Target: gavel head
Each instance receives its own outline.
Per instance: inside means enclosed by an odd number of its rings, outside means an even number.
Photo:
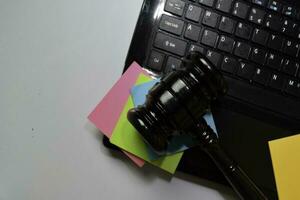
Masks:
[[[187,57],[183,59],[183,65],[182,69],[172,72],[161,78],[161,81],[154,85],[147,95],[146,101],[143,106],[139,106],[128,111],[127,117],[130,122],[142,136],[147,143],[158,153],[163,154],[167,149],[172,137],[180,133],[186,133],[198,122],[210,107],[211,102],[227,92],[227,85],[222,75],[215,68],[211,62],[198,52],[191,52]]]

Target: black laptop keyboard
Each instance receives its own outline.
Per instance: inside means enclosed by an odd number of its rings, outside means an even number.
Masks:
[[[295,7],[273,0],[189,0],[167,0],[164,8],[164,12],[158,25],[158,29],[154,39],[153,46],[148,61],[148,67],[157,72],[164,73],[177,69],[181,67],[181,58],[191,51],[196,50],[201,52],[227,76],[231,77],[233,80],[243,82],[252,86],[262,88],[285,98],[289,98],[300,101],[300,68],[299,64],[300,50],[300,10]]]

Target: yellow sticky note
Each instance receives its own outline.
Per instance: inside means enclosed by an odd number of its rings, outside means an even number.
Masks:
[[[174,173],[179,163],[183,153],[177,153],[173,155],[166,156],[154,161],[151,161],[148,155],[147,145],[145,143],[142,137],[129,122],[127,119],[127,114],[128,110],[134,107],[134,104],[131,95],[128,99],[126,104],[120,116],[117,124],[110,139],[110,142],[115,145],[126,151],[131,153],[160,168],[170,173]],[[136,83],[137,84],[141,84],[152,79],[144,75],[140,75]]]
[[[299,188],[300,182],[300,135],[297,135],[289,137],[272,141],[269,142],[269,146],[271,154],[276,183],[279,197],[280,200],[296,200],[300,199],[300,186]]]

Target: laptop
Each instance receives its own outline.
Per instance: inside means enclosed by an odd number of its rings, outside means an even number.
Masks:
[[[159,76],[181,67],[181,59],[191,51],[198,51],[204,54],[223,74],[229,85],[229,93],[212,106],[212,110],[222,146],[235,161],[239,164],[270,199],[278,199],[270,154],[268,145],[268,141],[300,133],[300,1],[295,0],[149,0],[144,0],[126,61],[124,72],[134,60]],[[185,152],[178,170],[186,173],[220,183],[227,184],[222,175],[207,156],[199,148],[194,148]],[[106,137],[103,142],[111,147]]]

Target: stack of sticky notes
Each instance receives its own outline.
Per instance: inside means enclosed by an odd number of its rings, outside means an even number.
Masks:
[[[278,194],[280,200],[296,200],[300,199],[300,140],[300,135],[297,135],[289,137],[271,141],[269,143],[270,152],[271,154],[276,183]]]
[[[159,156],[146,144],[141,136],[129,122],[127,119],[127,114],[128,110],[144,103],[146,99],[146,95],[151,87],[159,80],[151,78],[137,63],[133,63],[102,100],[96,107],[93,112],[89,115],[89,119],[103,134],[109,138],[111,143],[117,146],[134,162],[141,168],[146,162],[158,167],[172,174],[174,173],[182,157],[185,150],[196,145],[194,141],[189,136],[179,136],[174,138],[168,149],[168,153],[164,156]],[[208,124],[216,131],[215,125],[211,114],[207,114],[205,118]]]

